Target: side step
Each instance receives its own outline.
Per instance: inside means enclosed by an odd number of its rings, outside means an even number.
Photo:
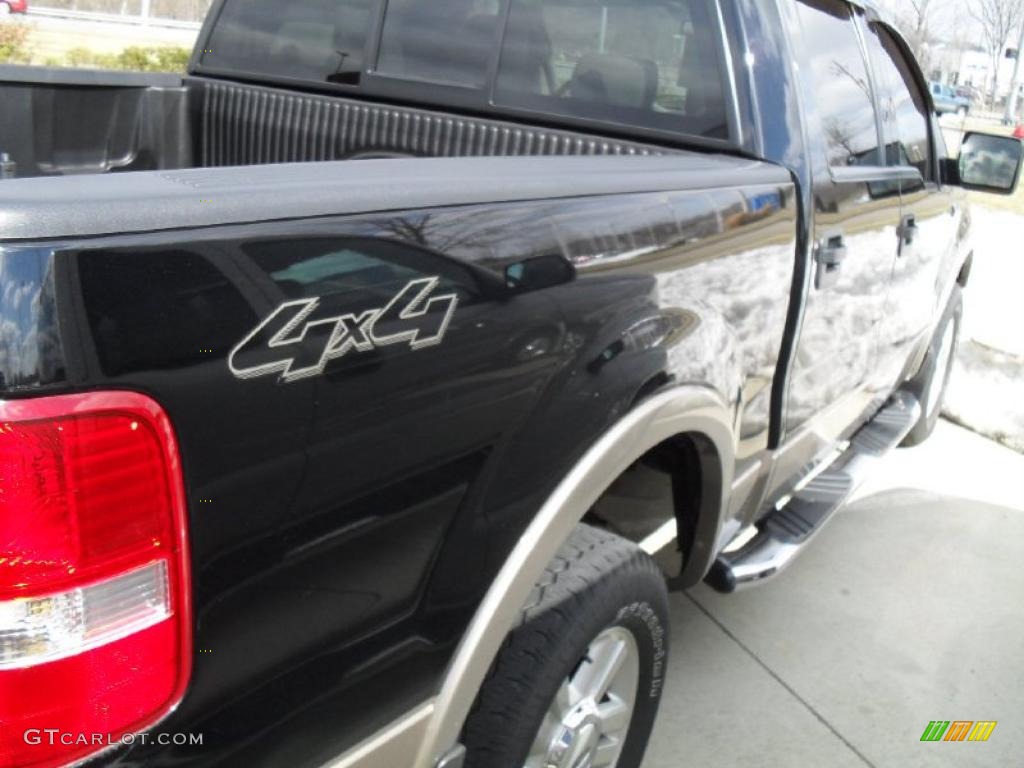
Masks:
[[[705,580],[717,591],[728,593],[775,575],[786,567],[849,497],[886,453],[900,443],[920,417],[921,406],[912,394],[901,391],[896,393],[874,418],[857,432],[846,451],[828,467],[795,493],[785,505],[771,512],[758,523],[756,533],[736,551],[720,553]]]

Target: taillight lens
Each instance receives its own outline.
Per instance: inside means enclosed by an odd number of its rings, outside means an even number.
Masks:
[[[0,766],[60,766],[93,753],[129,733],[145,730],[167,714],[181,700],[188,680],[191,656],[191,627],[186,515],[178,449],[168,417],[153,400],[135,393],[103,392],[0,403]],[[30,729],[54,729],[56,737],[24,738]]]

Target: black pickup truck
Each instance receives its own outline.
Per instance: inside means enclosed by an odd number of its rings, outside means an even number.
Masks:
[[[958,160],[948,159],[924,79],[901,38],[869,4],[823,0],[217,0],[185,77],[5,67],[0,76],[0,358],[0,766],[326,766],[334,768],[637,768],[665,685],[668,647],[666,592],[706,581],[726,592],[771,576],[787,565],[891,446],[922,441],[935,425],[955,345],[971,254],[964,188],[1012,192],[1021,168],[1019,140],[968,133]]]

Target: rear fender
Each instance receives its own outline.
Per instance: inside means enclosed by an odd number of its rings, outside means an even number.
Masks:
[[[680,433],[699,434],[715,456],[713,481],[705,493],[716,512],[703,524],[717,528],[724,516],[727,495],[723,491],[731,486],[733,460],[732,415],[721,398],[708,389],[683,386],[658,394],[638,405],[601,437],[578,462],[550,496],[525,531],[488,590],[458,648],[428,719],[414,721],[425,730],[414,767],[431,768],[456,741],[474,698],[529,592],[561,545],[613,479],[651,448]]]

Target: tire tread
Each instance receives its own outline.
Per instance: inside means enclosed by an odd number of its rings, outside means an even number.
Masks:
[[[560,641],[588,609],[588,600],[596,587],[604,581],[638,573],[658,579],[664,590],[663,579],[657,565],[636,545],[612,533],[580,524],[546,568],[521,609],[515,626],[505,639],[470,711],[464,729],[464,741],[470,749],[465,768],[505,768],[523,737],[520,706],[533,689],[537,670],[549,662],[553,653],[565,652]]]

